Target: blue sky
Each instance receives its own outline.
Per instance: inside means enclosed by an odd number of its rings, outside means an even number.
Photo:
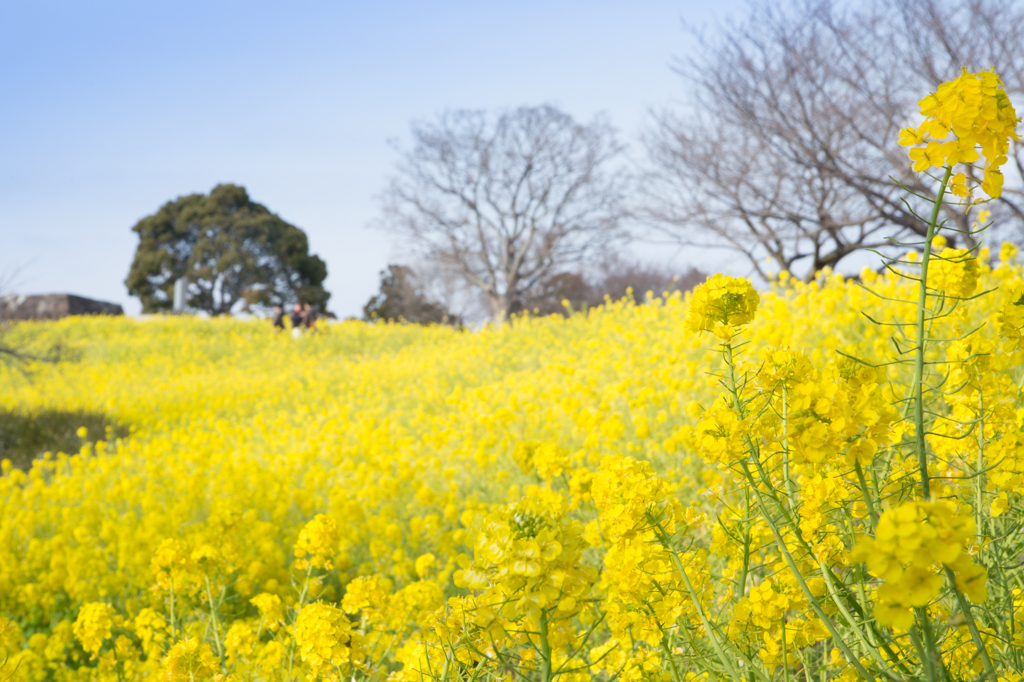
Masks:
[[[378,272],[396,255],[391,237],[367,227],[379,212],[376,198],[397,158],[387,140],[407,140],[410,121],[432,117],[447,108],[491,108],[553,102],[583,121],[605,111],[635,151],[650,108],[685,101],[685,88],[669,65],[695,47],[681,22],[709,26],[746,13],[741,0],[706,2],[399,2],[117,2],[0,0],[0,273],[19,270],[14,289],[20,293],[68,292],[121,303],[131,315],[141,309],[123,285],[137,242],[131,226],[170,199],[228,182],[244,185],[254,199],[308,232],[312,250],[328,262],[331,309],[341,316],[356,315],[378,286]],[[687,262],[686,254],[646,246],[644,256]]]

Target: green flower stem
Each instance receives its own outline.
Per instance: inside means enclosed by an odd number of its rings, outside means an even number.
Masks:
[[[813,554],[813,549],[802,537],[795,521],[789,518],[787,508],[778,498],[771,489],[766,493],[778,510],[787,528],[793,531],[795,540],[807,554]],[[855,595],[842,583],[836,583],[838,577],[827,567],[823,567],[837,586],[837,592],[841,587],[845,592],[845,599],[848,608],[852,609],[861,620],[865,621],[865,615],[859,605]],[[886,642],[882,641],[883,637],[869,621],[866,625],[881,643],[880,646],[894,664],[909,676],[909,672],[898,656]],[[745,463],[743,463],[745,474],[751,486],[759,496],[759,500],[764,514],[767,515],[767,508],[758,490],[750,472]],[[767,486],[769,482],[767,476],[755,458],[754,460],[760,475]],[[748,449],[753,447],[748,443]]]
[[[950,568],[944,566],[945,573],[951,585],[976,647],[982,660],[986,673],[986,678],[995,681],[996,675],[985,644],[981,637],[974,618],[971,607],[958,587],[957,587],[954,574]]]
[[[882,668],[891,671],[891,666],[877,652],[877,648],[867,641],[866,636],[854,624],[856,620],[846,607],[838,592],[831,572],[824,564],[820,563],[822,573],[834,602],[851,626],[854,632],[865,648]],[[797,513],[795,495],[789,473],[788,423],[788,388],[783,384],[783,451],[785,456],[784,463],[784,475],[787,498],[789,503],[789,510],[795,520]],[[877,518],[873,501],[861,466],[859,462],[855,462],[855,467],[862,490],[869,515],[873,525]],[[890,651],[891,656],[895,659],[895,655]]]
[[[929,682],[936,682],[938,679],[939,669],[936,665],[937,661],[941,665],[935,646],[935,641],[926,607],[918,607],[914,609],[916,613],[921,632],[924,637],[924,642],[925,654],[923,657]]]
[[[302,587],[300,591],[296,607],[294,609],[297,618],[299,613],[305,604],[305,600],[308,592],[308,588],[313,568],[311,563],[307,569]],[[295,648],[295,639],[290,637],[287,653],[287,659],[288,663],[287,674],[289,678],[293,669]]]
[[[176,642],[175,606],[175,594],[173,576],[171,576],[170,579],[169,602],[169,614],[171,637],[170,646],[173,647]]]
[[[784,485],[789,504],[790,510],[795,518],[797,515],[796,491],[795,485],[791,478],[790,471],[790,452],[788,444],[788,387],[784,382],[782,385],[782,426],[783,465]]]
[[[978,454],[976,462],[975,485],[975,510],[976,533],[977,537],[982,539],[985,537],[984,526],[985,517],[983,512],[984,504],[985,480],[985,408],[980,371],[975,365],[975,375],[978,382],[979,418],[977,442],[978,446]],[[979,555],[984,548],[984,543],[979,540]]]
[[[729,388],[734,400],[734,404],[741,420],[745,418],[746,412],[743,404],[740,398],[737,382],[735,366],[735,356],[731,341],[721,343],[725,353],[725,359],[730,371],[729,376],[730,383]]]
[[[699,618],[709,638],[718,658],[733,682],[740,682],[744,679],[737,669],[731,657],[727,655],[722,643],[703,610],[699,598],[677,554],[670,545],[668,535],[659,521],[648,513],[648,520],[658,532],[660,542],[672,558],[673,564],[684,583]],[[744,657],[744,663],[766,682],[773,682],[764,673],[753,666],[750,660]]]
[[[804,672],[804,676],[805,682],[813,682],[811,675],[809,664],[802,651],[798,648],[795,652],[800,660]],[[823,659],[825,655],[824,652],[822,652]]]
[[[936,682],[936,675],[933,663],[922,643],[916,627],[909,631],[910,636],[918,655],[922,662],[925,668],[927,678],[929,682]]]
[[[928,270],[931,257],[933,239],[937,231],[937,225],[943,199],[952,171],[950,164],[946,169],[934,202],[926,234],[920,270],[919,295],[917,308],[915,366],[912,388],[913,392],[915,430],[915,447],[917,456],[922,497],[928,501],[931,496],[925,433],[924,400],[923,402],[925,360],[927,339],[925,329],[928,292]],[[917,609],[917,615],[925,640],[926,654],[924,660],[929,682],[935,682],[937,675],[935,664],[935,646],[928,615],[926,609]]]
[[[263,631],[265,624],[265,617],[261,615],[260,621],[258,627],[256,634],[256,642],[260,641]]]
[[[930,499],[931,495],[929,477],[927,466],[928,462],[925,439],[923,393],[926,343],[925,328],[925,320],[928,294],[927,279],[929,262],[931,257],[932,241],[936,233],[936,227],[943,199],[952,171],[952,166],[947,166],[934,203],[927,230],[920,269],[919,296],[917,308],[915,369],[912,387],[913,391],[915,427],[915,442],[918,461],[922,495],[925,500]]]
[[[837,646],[863,679],[869,682],[875,682],[874,676],[863,666],[844,640],[835,625],[826,613],[806,583],[779,530],[778,526],[770,515],[745,461],[741,462],[743,470],[755,493],[765,519],[775,538],[778,547],[790,570],[815,613],[825,626]]]
[[[549,682],[553,679],[552,670],[552,653],[548,637],[548,630],[547,609],[541,611],[541,615],[539,623],[539,637],[541,648],[542,665],[541,670],[541,682]]]
[[[661,646],[667,661],[668,661],[673,682],[682,682],[681,677],[669,644],[667,636],[664,630],[662,630]]]
[[[878,518],[872,497],[863,470],[859,461],[855,461],[855,469],[862,492],[869,517],[870,523],[872,529],[877,524]]]
[[[893,679],[898,679],[890,664],[878,653],[878,648],[869,641],[864,633],[855,625],[856,621],[853,615],[846,607],[840,597],[831,573],[827,568],[823,561],[819,560],[819,566],[833,601],[843,616],[848,622],[853,632],[870,657],[885,670]]]
[[[219,622],[217,616],[217,609],[212,596],[212,591],[208,575],[205,578],[208,601],[210,608],[210,615],[213,634],[218,656],[223,664],[224,655],[219,636]]]
[[[750,515],[751,509],[749,491],[745,491],[745,516],[743,522],[744,526],[743,547],[744,552],[741,572],[738,583],[738,595],[741,597],[745,596],[746,588],[745,589],[749,569],[751,540],[750,533]]]
[[[783,682],[790,682],[788,656],[788,650],[786,634],[786,622],[785,613],[783,613],[781,620],[781,637],[783,666]]]
[[[750,514],[751,508],[749,492],[745,492],[745,516],[743,521],[744,529],[744,553],[742,567],[738,583],[738,595],[742,598],[746,592],[746,585],[749,569],[751,537],[750,536]],[[735,407],[741,419],[745,418],[745,410],[740,398],[735,368],[735,356],[731,341],[720,344],[724,348],[725,361],[729,368],[729,388],[733,398]]]

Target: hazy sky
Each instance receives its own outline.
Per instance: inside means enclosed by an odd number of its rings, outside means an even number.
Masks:
[[[583,121],[604,110],[637,152],[636,135],[647,123],[647,109],[685,100],[685,90],[669,65],[694,47],[681,21],[711,27],[746,8],[740,1],[520,2],[192,2],[0,1],[0,273],[22,268],[14,286],[19,293],[67,292],[122,303],[130,315],[141,309],[123,285],[138,240],[130,227],[171,199],[228,182],[245,185],[251,197],[308,233],[312,250],[328,263],[329,308],[341,316],[356,315],[378,286],[378,273],[395,253],[390,236],[368,229],[379,208],[375,198],[397,158],[387,140],[407,141],[410,121],[432,117],[446,108],[489,108],[553,102]],[[694,260],[670,250],[657,254],[681,264]]]

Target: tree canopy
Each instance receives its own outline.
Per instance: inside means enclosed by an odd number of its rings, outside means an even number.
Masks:
[[[425,293],[415,271],[410,267],[398,264],[390,264],[380,274],[380,291],[372,297],[364,307],[364,318],[368,321],[384,320],[389,321],[401,321],[423,324],[449,324],[457,326],[462,323],[460,317],[452,313],[442,304],[433,300]]]
[[[133,228],[140,239],[126,284],[130,294],[142,300],[144,313],[164,311],[172,308],[174,283],[183,276],[188,278],[187,306],[214,315],[231,314],[239,305],[246,310],[296,302],[309,303],[323,313],[330,295],[322,286],[327,274],[326,265],[318,256],[310,254],[307,236],[301,229],[288,223],[262,205],[251,200],[245,188],[231,184],[221,184],[207,195],[193,194],[168,202],[155,213],[140,220]]]

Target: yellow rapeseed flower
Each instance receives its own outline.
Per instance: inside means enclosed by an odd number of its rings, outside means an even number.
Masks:
[[[92,658],[96,658],[103,643],[106,639],[110,638],[113,625],[114,609],[106,603],[94,602],[86,604],[80,609],[79,614],[74,623],[74,635],[81,643],[84,650],[90,654]]]
[[[323,514],[318,514],[303,527],[294,546],[294,554],[297,559],[296,568],[305,569],[311,566],[328,570],[334,567],[332,562],[338,551],[339,534],[335,520]]]
[[[308,679],[312,682],[322,677],[332,678],[336,669],[346,670],[352,665],[360,662],[359,635],[352,630],[352,624],[340,609],[324,603],[314,603],[305,606],[299,614],[295,626],[295,638],[302,661],[308,666]]]
[[[250,602],[258,608],[264,627],[273,630],[277,630],[285,621],[285,607],[279,596],[275,594],[261,593],[252,598]]]
[[[884,579],[886,583],[877,592],[876,613],[879,623],[905,631],[913,620],[910,608],[926,606],[939,595],[944,581],[938,571],[942,565],[952,569],[958,574],[958,584],[973,601],[985,601],[985,568],[974,564],[966,552],[968,543],[973,539],[975,530],[974,519],[968,514],[958,513],[950,503],[945,501],[934,502],[912,501],[882,514],[875,531],[875,538],[863,538],[853,551],[853,559],[866,563],[872,574]]]
[[[191,637],[174,645],[163,659],[162,664],[163,678],[169,682],[195,682],[212,677],[219,667],[216,659],[209,645],[202,643],[195,637]]]
[[[728,329],[750,323],[754,319],[760,300],[760,296],[748,280],[719,274],[715,274],[693,290],[685,320],[685,326],[690,332],[714,331],[718,333],[729,335]]]
[[[951,296],[961,298],[967,298],[975,293],[981,270],[977,260],[971,251],[964,249],[944,248],[931,261],[928,273],[928,285],[942,291]]]
[[[920,101],[920,113],[927,118],[918,128],[908,128],[901,131],[899,144],[913,147],[909,152],[914,171],[920,172],[932,167],[939,168],[973,163],[979,159],[978,147],[985,158],[981,188],[991,198],[999,197],[1002,191],[1003,177],[999,168],[1006,163],[1010,140],[1020,141],[1016,129],[1019,119],[1003,87],[1002,80],[992,71],[970,73],[965,69],[957,79],[941,84],[936,91]],[[966,197],[971,196],[964,174],[956,174],[950,188],[955,196]],[[943,142],[952,133],[954,139]]]

